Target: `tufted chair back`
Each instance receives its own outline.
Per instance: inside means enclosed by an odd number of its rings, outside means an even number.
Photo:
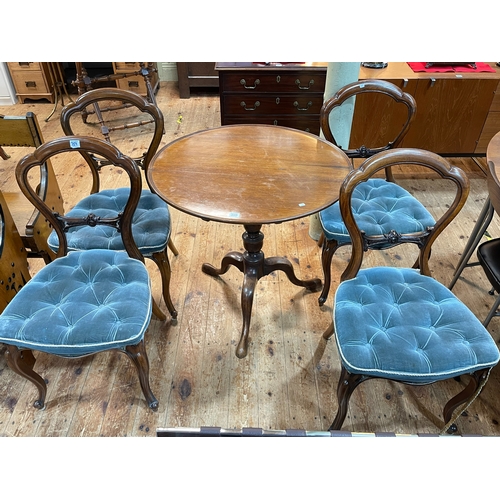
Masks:
[[[151,285],[146,267],[132,235],[132,220],[140,198],[142,184],[140,171],[132,159],[121,154],[117,148],[100,139],[71,136],[44,143],[33,153],[24,157],[17,165],[16,178],[23,193],[51,224],[59,240],[57,257],[34,275],[11,300],[0,316],[0,342],[7,346],[9,368],[34,383],[38,390],[38,397],[34,407],[41,408],[45,407],[46,381],[33,370],[35,362],[33,350],[65,357],[79,357],[113,349],[123,352],[130,358],[138,370],[141,387],[150,408],[156,411],[158,403],[149,386],[149,365],[144,342],[144,335],[150,322],[152,311]],[[117,168],[121,169],[130,181],[129,195],[122,211],[115,217],[101,217],[91,212],[76,218],[52,211],[29,181],[29,172],[55,155],[80,154],[90,163],[90,154],[100,154]],[[68,252],[67,233],[72,227],[90,226],[97,231],[102,225],[116,228],[122,238],[124,251],[101,249]]]
[[[338,411],[330,430],[340,430],[346,417],[349,400],[355,388],[362,382],[371,378],[383,378],[407,384],[428,384],[447,379],[470,375],[470,383],[465,389],[447,403],[443,410],[444,430],[455,431],[454,420],[477,396],[486,382],[490,369],[499,362],[499,353],[494,341],[481,323],[464,304],[455,297],[450,290],[430,276],[427,260],[433,242],[453,220],[462,208],[468,196],[469,184],[465,173],[434,153],[412,149],[396,149],[379,153],[365,161],[358,170],[352,171],[346,178],[340,191],[340,210],[352,240],[352,255],[335,295],[333,320],[323,338],[330,338],[334,332],[341,363],[341,372],[337,390]],[[457,188],[454,199],[445,212],[435,223],[421,249],[420,269],[387,267],[362,268],[365,240],[355,217],[353,203],[353,190],[383,168],[397,164],[403,167],[414,164],[429,168],[451,182]]]
[[[136,93],[120,89],[106,88],[91,90],[84,93],[73,103],[68,104],[61,112],[61,125],[65,135],[90,135],[98,137],[118,147],[122,153],[134,158],[138,152],[142,153],[135,158],[136,164],[146,171],[161,142],[164,128],[163,114],[156,104]],[[178,316],[170,295],[170,284],[171,268],[167,248],[177,255],[177,250],[171,239],[171,219],[168,205],[148,187],[141,191],[140,197],[132,222],[132,232],[138,248],[143,256],[154,261],[160,271],[164,301],[173,320]],[[128,196],[128,187],[116,187],[117,177],[111,170],[103,168],[111,163],[102,155],[88,154],[86,162],[92,175],[92,187],[88,193],[81,197],[67,215],[77,218],[91,210],[100,217],[112,218],[122,211]],[[93,231],[88,227],[72,227],[67,233],[68,247],[72,250],[84,250],[100,248],[123,250],[122,239],[116,230],[109,226],[101,226],[98,232]],[[158,319],[165,320],[166,316],[153,299],[153,312]],[[58,241],[54,233],[48,239],[49,248],[57,252]],[[104,186],[102,178],[110,179],[113,187]],[[131,116],[137,121],[131,123]]]

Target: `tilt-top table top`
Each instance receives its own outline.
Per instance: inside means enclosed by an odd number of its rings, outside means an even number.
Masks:
[[[162,148],[153,159],[148,170],[148,181],[157,194],[173,207],[202,219],[228,223],[249,224],[278,223],[310,215],[327,207],[337,200],[341,184],[350,169],[350,161],[340,149],[314,135],[293,129],[268,125],[233,125],[201,131],[179,138]]]

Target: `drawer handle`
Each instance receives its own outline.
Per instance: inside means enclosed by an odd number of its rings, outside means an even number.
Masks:
[[[245,79],[241,79],[240,82],[241,85],[246,89],[255,89],[260,83],[260,79],[256,79],[253,86],[247,86],[246,81]]]
[[[309,101],[306,108],[300,108],[299,105],[298,101],[295,101],[293,104],[293,106],[297,108],[297,110],[302,111],[307,111],[312,105],[313,104],[312,101]]]
[[[247,109],[246,104],[243,100],[240,104],[245,110],[250,111],[256,110],[257,107],[260,106],[260,102],[258,101],[255,102],[253,108],[248,108]]]
[[[133,87],[138,88],[139,86],[139,82],[137,81],[129,81],[128,84],[129,87]]]
[[[308,86],[301,86],[301,83],[299,79],[298,78],[295,82],[295,83],[298,87],[298,88],[302,90],[306,90],[310,89],[313,84],[314,84],[314,80],[312,78],[309,82]]]
[[[29,62],[19,62],[18,65],[24,67],[31,67],[29,66],[33,63]]]
[[[25,81],[25,86],[29,88],[32,87],[36,87],[36,82],[34,81]]]

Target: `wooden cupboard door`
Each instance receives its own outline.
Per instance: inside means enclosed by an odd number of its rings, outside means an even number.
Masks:
[[[375,148],[384,146],[397,137],[407,119],[407,109],[404,104],[396,102],[390,97],[383,94],[367,93],[354,97],[356,99],[351,132],[349,148],[353,149],[357,149],[364,145],[369,148]],[[417,88],[417,80],[410,80],[397,79],[393,80],[386,80],[402,89],[406,92],[414,96]],[[416,117],[418,120],[418,104],[417,109]]]
[[[439,154],[470,154],[474,152],[486,119],[498,82],[494,80],[468,79],[435,79],[429,78],[418,81],[415,97],[417,104],[416,118],[401,145],[403,147],[423,148]]]

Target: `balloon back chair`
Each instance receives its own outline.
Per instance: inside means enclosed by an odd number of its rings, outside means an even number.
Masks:
[[[12,298],[0,317],[0,342],[7,346],[8,367],[34,384],[39,391],[34,407],[44,409],[47,389],[46,381],[33,369],[36,361],[33,350],[69,358],[84,356],[115,349],[125,353],[137,368],[142,391],[150,408],[157,411],[158,403],[149,386],[149,365],[144,339],[152,314],[152,298],[149,274],[132,236],[132,219],[138,203],[142,186],[141,172],[132,159],[123,155],[113,146],[100,139],[81,137],[66,137],[45,143],[33,153],[24,157],[17,165],[16,178],[23,193],[53,226],[55,235],[59,240],[56,258],[35,274]],[[80,154],[90,163],[89,154],[100,154],[124,173],[130,180],[129,194],[122,212],[115,217],[100,217],[93,213],[76,217],[68,217],[52,211],[29,182],[29,172],[55,155],[73,154]],[[84,225],[98,231],[101,226],[114,228],[123,240],[124,251],[101,249],[68,252],[67,235],[72,229]]]
[[[380,152],[398,147],[408,131],[416,113],[416,103],[413,97],[390,82],[375,80],[363,80],[346,85],[323,104],[320,115],[321,129],[325,138],[342,149],[352,159],[370,157]],[[391,168],[386,168],[383,178],[370,179],[364,185],[356,190],[353,196],[356,201],[355,215],[361,228],[368,235],[376,236],[377,242],[366,239],[367,249],[381,249],[392,246],[388,238],[384,244],[379,237],[393,230],[403,233],[419,231],[429,225],[433,225],[434,221],[413,196],[395,183]],[[384,145],[370,148],[363,144],[356,149],[341,146],[337,143],[330,126],[333,112],[353,97],[359,97],[363,94],[376,94],[387,97],[383,100],[386,104],[383,109],[375,108],[371,110],[373,121],[392,124],[386,135],[391,136],[391,140]],[[322,231],[318,244],[322,247],[321,257],[324,279],[323,288],[318,301],[321,306],[326,302],[329,293],[331,280],[331,265],[333,257],[339,247],[350,244],[350,237],[340,213],[339,204],[335,204],[319,213],[319,219]],[[365,116],[365,120],[370,121],[370,116]],[[379,112],[385,117],[378,116]]]
[[[14,219],[17,229],[30,258],[43,258],[46,264],[56,256],[46,242],[51,230],[47,221],[26,199],[16,186],[15,189],[5,190],[3,194],[6,201],[10,208],[10,212]],[[6,116],[0,115],[0,145],[11,147],[38,148],[44,141],[36,115],[29,111],[24,116]],[[48,161],[41,165],[38,171],[33,173],[37,178],[39,192],[43,200],[55,211],[62,212],[63,206],[63,201],[52,163]],[[6,154],[6,160],[11,157]]]
[[[338,412],[329,430],[340,430],[347,414],[350,397],[357,386],[368,379],[381,378],[407,384],[423,385],[470,374],[470,383],[444,406],[444,431],[456,431],[455,419],[475,398],[486,382],[490,371],[499,361],[499,352],[491,336],[474,314],[443,285],[432,277],[427,266],[422,264],[419,270],[414,268],[382,267],[362,268],[365,238],[358,223],[353,205],[355,188],[382,169],[392,166],[418,165],[430,168],[455,186],[454,200],[438,220],[423,243],[420,260],[426,261],[432,244],[463,207],[469,192],[469,183],[465,174],[434,153],[413,149],[398,149],[380,153],[364,161],[358,170],[354,170],[346,177],[340,192],[340,210],[352,240],[352,254],[335,294],[333,321],[322,337],[329,339],[334,333],[341,363],[341,373],[337,388]]]
[[[130,121],[130,113],[134,110],[135,115],[143,118],[144,123],[152,123],[152,133],[148,136],[150,141],[146,152],[135,161],[146,171],[152,158],[156,152],[162,138],[164,123],[163,115],[158,107],[143,97],[130,91],[118,89],[107,88],[88,91],[80,96],[74,103],[70,103],[62,110],[60,120],[65,135],[72,135],[81,130],[90,135],[89,129],[93,127],[98,134],[102,133],[106,141],[111,142],[110,133],[128,128],[121,121],[117,114],[113,122],[113,113],[126,113],[124,119]],[[171,269],[167,251],[168,245],[176,256],[178,252],[170,239],[171,229],[171,219],[168,205],[158,196],[149,189],[143,189],[132,224],[133,232],[136,243],[143,256],[152,259],[158,267],[162,280],[162,292],[165,303],[172,318],[177,318],[177,312],[170,297],[170,285]],[[125,187],[114,189],[101,189],[100,174],[102,167],[109,163],[104,159],[92,154],[89,166],[92,174],[93,183],[90,194],[77,203],[67,215],[71,217],[77,217],[91,209],[98,215],[104,217],[115,217],[126,203],[129,189]],[[68,247],[72,250],[84,250],[92,248],[112,248],[116,250],[123,249],[122,239],[112,227],[103,228],[100,236],[88,236],[92,228],[82,227],[67,233]],[[107,121],[91,122],[90,118],[85,123],[75,118],[93,105],[98,111],[97,116],[106,113]],[[166,319],[165,315],[155,301],[153,314],[161,319]],[[124,153],[129,153],[121,147],[129,143],[140,142],[140,137],[135,141],[125,137],[118,148]],[[49,244],[52,248],[57,248],[56,235],[50,235]],[[128,108],[123,111],[124,103]]]

